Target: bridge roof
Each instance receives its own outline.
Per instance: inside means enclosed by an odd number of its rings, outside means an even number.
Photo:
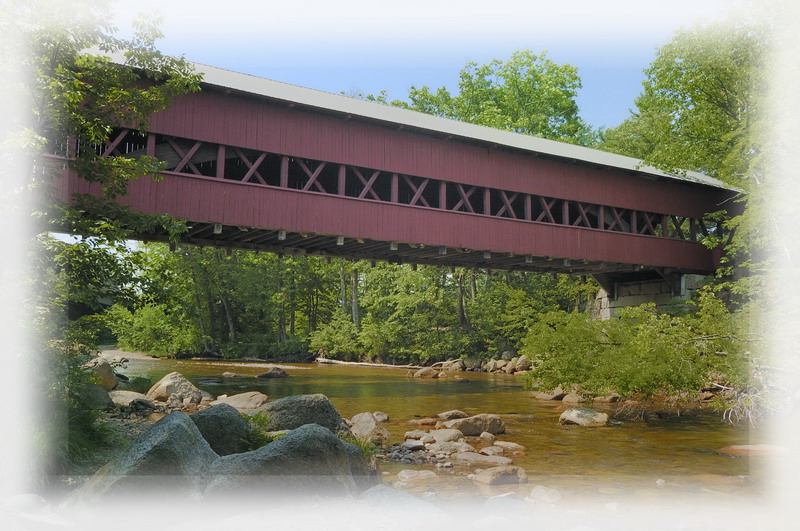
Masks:
[[[719,180],[697,172],[685,171],[680,174],[667,172],[644,164],[641,160],[585,147],[449,119],[379,103],[297,86],[256,76],[198,63],[191,63],[197,73],[203,74],[203,84],[272,99],[292,104],[428,132],[461,138],[470,141],[558,158],[585,164],[615,168],[661,179],[669,179],[729,190],[737,190]]]

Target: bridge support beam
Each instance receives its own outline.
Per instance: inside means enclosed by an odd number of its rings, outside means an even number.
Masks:
[[[664,310],[666,306],[677,302],[690,300],[693,293],[701,288],[707,281],[709,277],[701,275],[659,271],[651,270],[637,276],[629,275],[625,276],[619,275],[598,274],[594,275],[601,287],[595,298],[592,314],[595,318],[604,320],[619,316],[619,308],[635,306],[646,303],[655,303],[658,310]]]

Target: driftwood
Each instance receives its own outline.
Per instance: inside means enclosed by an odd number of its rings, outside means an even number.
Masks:
[[[333,364],[350,365],[363,366],[380,367],[391,368],[414,369],[420,369],[424,366],[414,365],[396,365],[379,363],[361,362],[353,362],[337,360],[320,357],[317,357],[315,361],[322,364]]]

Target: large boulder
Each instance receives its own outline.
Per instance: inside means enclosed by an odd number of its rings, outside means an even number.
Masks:
[[[222,404],[227,404],[233,407],[243,413],[252,413],[259,407],[265,404],[268,400],[268,396],[258,391],[250,391],[220,398],[218,398],[210,403],[212,406]]]
[[[191,414],[191,418],[213,450],[220,456],[249,451],[247,439],[251,428],[235,408],[227,404],[219,404]]]
[[[469,416],[468,414],[460,410],[450,410],[437,414],[437,418],[444,420],[449,420],[461,418],[465,418]]]
[[[268,371],[257,375],[257,378],[283,378],[288,377],[288,373],[282,369],[276,366],[272,366]]]
[[[438,378],[439,371],[433,368],[429,367],[425,367],[416,371],[413,375],[414,378]]]
[[[520,356],[516,362],[515,371],[526,371],[531,369],[532,363],[530,359],[523,356]]]
[[[389,440],[390,434],[379,422],[375,417],[373,413],[365,412],[353,416],[351,420],[352,424],[350,428],[351,433],[358,439],[368,442],[380,445],[384,444]]]
[[[469,417],[450,420],[443,423],[444,427],[461,431],[466,436],[478,436],[483,432],[487,432],[495,435],[500,434],[505,432],[505,427],[503,422],[498,415],[490,414],[480,414]]]
[[[448,455],[460,452],[475,452],[475,448],[467,443],[462,441],[449,441],[447,442],[437,442],[426,445],[426,449],[431,453],[436,454],[443,454]]]
[[[114,371],[109,362],[105,359],[101,357],[95,357],[84,365],[89,371],[95,383],[99,384],[108,391],[114,389],[117,385],[117,379]]]
[[[202,392],[187,379],[178,372],[173,372],[166,375],[149,389],[146,395],[147,399],[165,402],[169,401],[172,395],[176,395],[181,402],[187,399],[190,403],[199,404],[202,398]]]
[[[341,431],[348,432],[347,425],[328,398],[322,394],[288,396],[265,404],[255,411],[264,411],[268,417],[268,424],[267,429],[272,431],[281,430],[292,430],[306,424],[318,424],[336,433]]]
[[[431,430],[430,435],[434,438],[435,442],[453,442],[458,440],[463,439],[464,435],[462,432],[456,429],[440,429],[436,430]]]
[[[107,393],[115,406],[126,408],[132,407],[135,409],[156,409],[155,405],[152,401],[148,400],[144,394],[132,391],[122,390],[114,390]]]
[[[314,424],[307,424],[294,429],[286,435],[254,451],[220,457],[213,464],[209,472],[210,479],[205,492],[208,497],[230,495],[238,500],[249,495],[262,500],[265,494],[290,495],[300,494],[306,498],[310,495],[353,495],[379,483],[377,472],[369,466],[367,460],[359,448],[338,438],[327,428]]]
[[[212,449],[190,417],[180,412],[173,412],[154,424],[114,460],[102,468],[80,488],[71,494],[66,502],[92,504],[102,499],[127,499],[132,495],[139,496],[144,493],[158,497],[168,496],[172,499],[188,500],[199,495],[206,482],[205,476],[218,456]]]
[[[608,420],[608,415],[605,413],[601,413],[589,408],[576,407],[565,410],[559,417],[559,423],[569,425],[573,424],[583,426],[603,426],[607,424]]]

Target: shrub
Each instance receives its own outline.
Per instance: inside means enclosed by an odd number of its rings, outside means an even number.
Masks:
[[[199,349],[200,339],[200,334],[197,328],[177,315],[168,313],[164,305],[156,304],[147,304],[137,309],[134,313],[119,304],[114,304],[105,314],[107,324],[116,336],[119,348],[126,350],[136,350],[159,356],[173,357],[182,353],[195,352]]]

